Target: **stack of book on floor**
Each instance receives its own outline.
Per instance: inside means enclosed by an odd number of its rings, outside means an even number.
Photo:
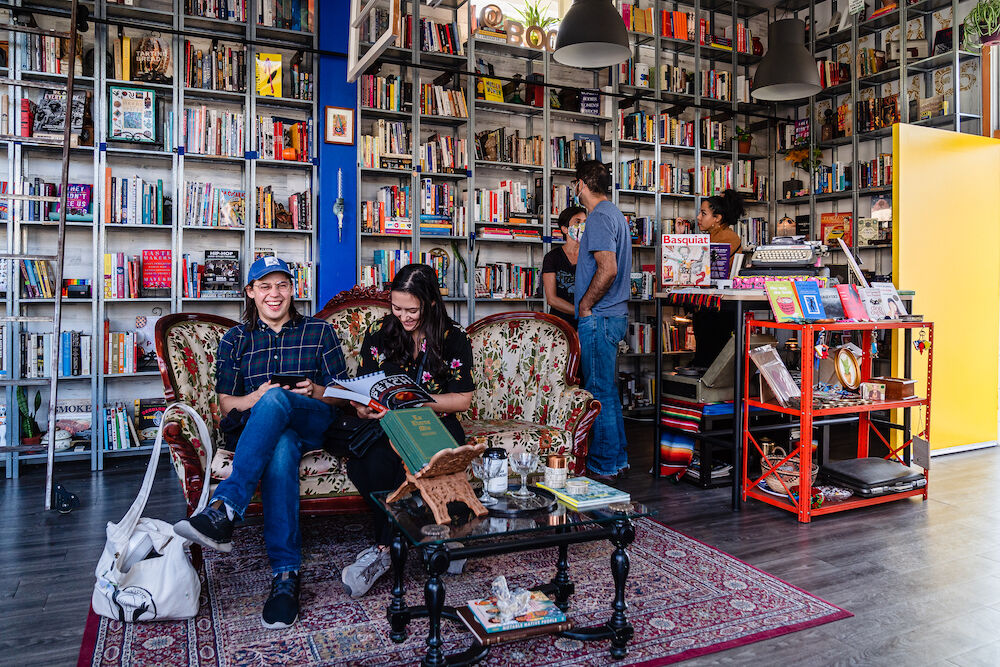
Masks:
[[[732,465],[724,462],[713,462],[710,476],[712,480],[723,479],[728,478],[732,471]],[[694,456],[691,463],[684,473],[685,476],[696,480],[700,479],[701,463],[699,457]]]
[[[613,503],[630,501],[629,494],[589,478],[575,478],[573,479],[586,481],[586,489],[580,493],[570,493],[566,490],[571,486],[568,482],[566,488],[552,488],[540,482],[536,484],[538,486],[551,492],[561,501],[570,507],[579,510],[604,506]]]
[[[487,646],[509,641],[514,641],[537,635],[566,631],[572,628],[573,622],[541,591],[532,591],[528,606],[528,611],[515,617],[509,622],[501,624],[495,598],[470,600],[465,607],[457,608],[457,613],[481,645]]]

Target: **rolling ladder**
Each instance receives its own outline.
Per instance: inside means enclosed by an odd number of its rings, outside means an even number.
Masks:
[[[65,254],[65,234],[75,69],[75,56],[82,24],[85,31],[87,10],[79,8],[79,0],[71,0],[70,28],[68,32],[17,24],[12,20],[6,30],[68,40],[70,57],[66,84],[21,81],[9,78],[0,78],[0,85],[16,87],[11,99],[17,109],[25,93],[23,89],[39,88],[66,92],[66,113],[62,140],[15,136],[3,134],[0,138],[29,145],[62,145],[60,193],[55,197],[18,193],[23,185],[11,183],[12,193],[0,195],[0,199],[9,200],[7,247],[0,255],[7,280],[8,303],[12,302],[11,291],[20,287],[20,262],[36,260],[49,262],[53,276],[53,312],[51,316],[27,316],[7,311],[0,318],[2,326],[35,322],[51,324],[50,371],[49,378],[0,378],[0,385],[10,392],[12,387],[49,386],[49,407],[46,456],[45,509],[72,510],[71,497],[54,480],[56,417],[56,409],[59,385],[60,336],[62,311],[63,262]],[[22,238],[11,232],[15,215],[20,215],[19,202],[59,203],[59,220],[53,223],[43,220],[42,224],[57,226],[57,242],[54,254],[24,253]],[[12,431],[12,442],[0,449],[0,453],[34,451],[38,447],[20,445],[19,427]]]

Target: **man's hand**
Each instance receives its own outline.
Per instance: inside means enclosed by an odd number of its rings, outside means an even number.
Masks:
[[[281,387],[278,384],[267,381],[256,389],[251,395],[253,399],[253,404],[255,404],[265,393],[271,389]]]
[[[580,316],[581,318],[586,317],[588,317],[592,315],[592,311],[589,309],[581,309],[580,312]]]
[[[294,387],[290,387],[289,390],[294,393],[313,398],[315,398],[317,390],[321,397],[324,389],[310,380],[306,379],[299,383]]]
[[[386,415],[389,409],[374,410],[368,406],[351,400],[350,403],[355,409],[358,417],[364,419],[380,419]]]

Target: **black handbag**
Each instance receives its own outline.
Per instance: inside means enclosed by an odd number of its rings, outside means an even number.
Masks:
[[[240,411],[236,409],[232,409],[220,420],[219,429],[223,437],[223,441],[217,448],[231,451],[235,451],[237,444],[242,433],[250,416],[250,410]]]
[[[351,413],[341,412],[327,430],[324,439],[324,449],[335,456],[342,457],[348,456],[359,458],[364,456],[372,444],[385,435],[377,419],[363,419]]]

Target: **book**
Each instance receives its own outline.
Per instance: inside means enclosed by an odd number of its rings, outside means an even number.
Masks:
[[[142,251],[142,294],[146,297],[168,297],[172,282],[172,251],[168,249],[147,249]]]
[[[793,281],[789,280],[774,280],[765,282],[765,287],[769,301],[777,322],[799,322],[803,320],[804,316],[798,301]]]
[[[135,424],[139,442],[143,444],[148,444],[155,440],[166,405],[165,399],[159,398],[150,398],[148,399],[135,399],[134,406]]]
[[[213,217],[214,226],[225,227],[244,227],[245,194],[243,190],[221,188],[216,190],[215,213]]]
[[[366,405],[375,410],[387,409],[392,410],[416,407],[434,401],[433,397],[404,374],[388,376],[381,371],[351,379],[337,380],[338,386],[327,386],[324,396],[354,401]]]
[[[527,610],[506,623],[500,623],[500,612],[496,605],[497,599],[493,596],[487,598],[468,601],[466,608],[472,613],[474,620],[489,634],[513,630],[564,622],[567,620],[566,614],[561,610],[543,593],[539,591],[531,591]]]
[[[231,292],[239,295],[242,290],[239,250],[205,250],[204,272],[201,279],[202,290],[208,292]]]
[[[404,463],[411,474],[416,475],[428,465],[438,452],[455,448],[458,444],[430,407],[418,407],[405,409],[391,410],[381,419],[379,423],[390,439],[391,444]]]
[[[711,280],[724,280],[729,278],[729,273],[731,253],[731,246],[727,243],[710,243],[710,250],[711,274]]]
[[[824,310],[818,284],[812,281],[794,281],[794,287],[804,318],[808,321],[812,321],[820,319],[825,319],[827,316]]]
[[[661,246],[661,278],[663,286],[708,285],[710,281],[711,258],[709,234],[663,234]]]
[[[836,289],[840,297],[845,315],[849,319],[860,321],[868,321],[868,314],[854,285],[836,285]]]
[[[886,305],[883,299],[881,291],[875,287],[859,287],[857,290],[860,299],[867,313],[869,319],[873,321],[881,321],[889,318]]]
[[[556,496],[561,501],[572,508],[579,510],[604,506],[610,503],[619,502],[627,502],[631,499],[629,494],[589,478],[575,478],[587,481],[586,489],[583,493],[571,494],[564,488],[559,489],[549,487],[538,481],[537,486],[547,490]]]
[[[256,55],[255,72],[256,91],[259,96],[276,97],[282,97],[282,58],[281,54],[260,53]]]
[[[462,621],[473,634],[480,646],[489,646],[512,641],[519,641],[543,634],[550,634],[562,632],[572,629],[574,624],[572,620],[567,618],[565,621],[538,626],[523,627],[510,630],[490,633],[476,620],[472,611],[466,607],[456,608],[456,613]]]
[[[824,244],[835,248],[837,247],[836,238],[843,238],[845,243],[850,247],[852,243],[852,226],[853,214],[849,213],[822,213],[820,217],[820,238]]]
[[[837,320],[844,319],[845,317],[843,306],[839,293],[835,288],[819,288],[822,307],[827,317]]]
[[[170,41],[151,36],[144,36],[135,40],[133,54],[134,65],[132,75],[133,81],[166,84],[172,83],[172,74],[173,70]]]
[[[501,81],[499,79],[491,78],[483,78],[483,92],[485,101],[496,102],[504,102],[504,98]]]
[[[67,114],[66,93],[62,91],[45,91],[37,103],[32,124],[32,136],[62,138]],[[71,126],[71,132],[78,135],[83,129],[84,118],[88,92],[74,92]]]
[[[897,319],[909,315],[904,304],[892,282],[872,282],[871,287],[879,290],[886,308],[887,316],[890,319]]]
[[[56,405],[56,427],[68,432],[73,443],[89,443],[92,436],[92,407],[91,400],[87,398],[71,399],[60,398]]]

